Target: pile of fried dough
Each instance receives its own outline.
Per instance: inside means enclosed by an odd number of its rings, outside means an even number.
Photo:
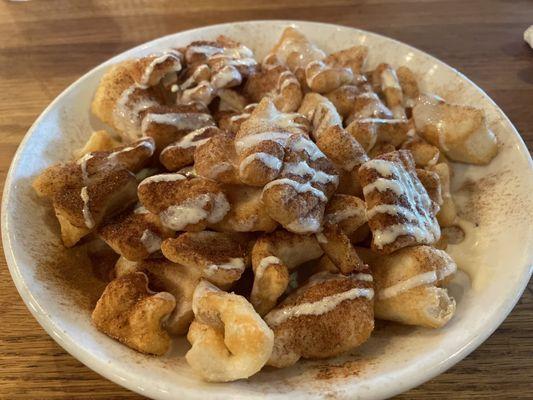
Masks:
[[[486,165],[499,151],[495,135],[488,129],[483,110],[449,103],[435,95],[422,92],[412,70],[383,63],[370,71],[366,65],[368,47],[356,46],[327,55],[294,28],[287,28],[262,63],[255,60],[252,50],[222,35],[214,41],[195,41],[186,46],[119,63],[106,71],[94,96],[91,112],[110,127],[93,133],[85,146],[74,154],[74,160],[47,168],[32,184],[38,195],[51,201],[59,223],[63,243],[67,248],[97,239],[119,255],[112,277],[91,315],[97,329],[140,352],[161,356],[169,350],[172,336],[185,335],[192,346],[185,356],[191,368],[207,381],[230,381],[249,377],[268,365],[280,368],[295,364],[301,358],[331,358],[363,344],[372,334],[375,318],[439,329],[452,318],[457,304],[444,287],[456,271],[456,264],[444,249],[459,237],[455,204],[450,192],[451,161]]]

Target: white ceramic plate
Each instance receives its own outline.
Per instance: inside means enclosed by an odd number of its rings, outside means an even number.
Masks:
[[[21,296],[37,320],[58,343],[80,361],[107,378],[136,392],[158,399],[247,399],[284,398],[289,394],[294,399],[340,398],[375,399],[388,397],[418,385],[442,372],[463,358],[487,338],[506,317],[519,298],[531,275],[533,241],[532,218],[533,167],[531,158],[517,131],[503,113],[483,91],[457,71],[425,53],[394,40],[368,32],[334,25],[306,22],[270,21],[254,21],[211,26],[166,36],[128,51],[95,68],[66,89],[43,113],[27,133],[13,161],[5,186],[2,208],[2,236],[6,256],[13,279]],[[485,110],[490,125],[502,143],[500,154],[488,167],[458,166],[454,182],[461,210],[478,225],[470,229],[467,240],[450,250],[461,266],[467,268],[471,279],[460,273],[450,288],[458,302],[457,314],[443,330],[432,330],[386,325],[380,328],[364,346],[343,357],[325,361],[304,361],[291,368],[280,370],[268,368],[248,380],[224,384],[205,384],[190,371],[182,356],[188,348],[184,339],[179,340],[168,356],[156,358],[141,355],[98,332],[90,324],[90,307],[95,300],[96,290],[86,291],[83,287],[100,288],[81,250],[63,250],[59,240],[59,230],[50,210],[37,200],[30,186],[33,177],[47,166],[70,158],[71,151],[83,144],[98,123],[90,116],[90,102],[100,77],[111,64],[173,46],[182,46],[194,40],[215,38],[218,34],[225,34],[253,48],[262,58],[288,24],[293,24],[326,51],[338,50],[357,44],[370,46],[370,67],[382,61],[398,66],[407,65],[419,74],[423,87],[453,102],[481,107]]]

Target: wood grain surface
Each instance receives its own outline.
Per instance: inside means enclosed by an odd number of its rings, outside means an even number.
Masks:
[[[185,29],[223,22],[254,19],[296,19],[329,22],[371,30],[406,42],[430,53],[464,73],[487,92],[505,112],[521,133],[529,148],[533,148],[533,51],[522,40],[523,31],[533,22],[533,2],[528,0],[476,1],[432,1],[371,0],[360,2],[341,0],[314,0],[310,1],[210,0],[174,1],[152,0],[108,1],[86,0],[34,0],[26,2],[0,2],[0,180],[2,188],[12,158],[24,134],[43,109],[66,87],[84,73],[115,54],[148,40]],[[0,399],[132,399],[143,398],[102,378],[65,352],[46,334],[29,313],[13,285],[4,258],[0,258]],[[529,285],[519,303],[499,329],[481,346],[463,361],[435,379],[397,398],[406,399],[533,399],[533,285]]]

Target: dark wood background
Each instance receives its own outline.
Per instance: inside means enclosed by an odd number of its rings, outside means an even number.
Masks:
[[[33,0],[26,2],[0,2],[0,183],[2,187],[13,155],[24,134],[46,105],[79,76],[113,55],[145,41],[178,31],[222,22],[256,19],[298,19],[336,23],[374,31],[406,42],[430,53],[460,70],[486,91],[507,114],[521,133],[529,148],[533,148],[533,51],[522,40],[523,31],[533,22],[533,0],[474,1],[428,1],[372,0],[365,1],[321,0],[304,1],[218,0],[166,1],[160,0],[100,1],[92,0]],[[0,256],[0,399],[136,399],[140,397],[102,378],[62,350],[41,328],[26,309],[11,280],[4,258]],[[490,339],[463,361],[441,376],[397,398],[404,399],[533,399],[533,288],[531,284],[514,310]]]

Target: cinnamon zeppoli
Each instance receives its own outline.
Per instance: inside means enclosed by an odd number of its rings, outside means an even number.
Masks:
[[[452,258],[445,252],[429,246],[416,246],[404,248],[390,255],[379,255],[366,249],[358,248],[358,253],[370,266],[373,272],[376,294],[374,308],[376,318],[394,321],[410,325],[416,325],[431,328],[439,328],[446,324],[454,315],[456,306],[455,300],[448,295],[447,289],[440,287],[451,279],[458,268]]]
[[[405,149],[385,154],[367,162],[360,167],[359,173],[367,206],[369,225],[373,235],[372,244],[372,249],[381,253],[388,254],[404,247],[419,244],[432,244],[437,242],[440,237],[440,229],[436,217],[439,208],[438,204],[432,201],[416,173],[415,164],[411,153]]]
[[[274,332],[274,347],[268,364],[279,368],[292,365],[302,358],[322,358],[333,357],[358,346],[368,339],[374,327],[373,308],[374,291],[371,275],[366,273],[345,275],[322,272],[311,277],[308,283],[289,296],[281,304],[266,315],[265,320]]]

